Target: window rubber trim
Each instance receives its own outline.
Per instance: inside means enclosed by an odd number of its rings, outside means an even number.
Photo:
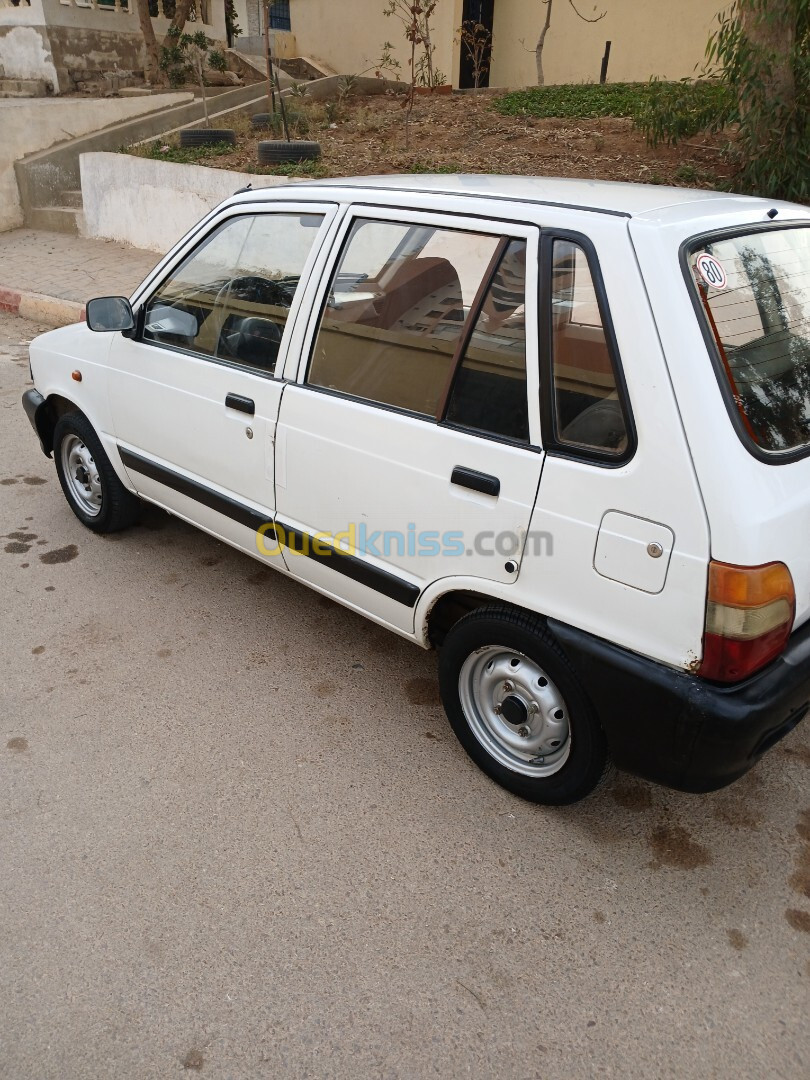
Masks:
[[[600,264],[594,244],[587,236],[576,231],[560,229],[541,229],[540,245],[539,306],[540,339],[539,344],[541,399],[541,427],[543,446],[551,457],[561,457],[604,468],[618,468],[625,465],[634,457],[637,447],[637,433]],[[627,448],[620,454],[614,454],[560,441],[557,437],[553,358],[552,280],[553,246],[555,241],[567,241],[581,248],[585,254],[593,284],[609,356],[616,381],[616,389],[627,432]]]
[[[731,227],[700,234],[689,238],[680,245],[679,260],[686,287],[716,376],[725,407],[735,431],[746,450],[758,461],[771,465],[781,465],[793,463],[810,455],[810,441],[802,446],[782,451],[767,451],[754,441],[748,427],[747,420],[734,393],[726,371],[718,337],[712,331],[697,284],[689,266],[689,259],[695,249],[706,244],[753,234],[803,228],[810,229],[810,221],[806,220],[783,222],[770,221]]]

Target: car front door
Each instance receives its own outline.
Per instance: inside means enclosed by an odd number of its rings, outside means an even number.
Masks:
[[[279,546],[291,571],[308,583],[402,631],[413,631],[415,602],[424,586],[440,578],[459,575],[510,584],[517,579],[541,471],[536,319],[538,232],[530,226],[357,207],[344,223],[340,253],[324,283],[303,353],[309,360],[297,384],[286,388],[277,433],[276,488]]]
[[[317,255],[318,238],[334,215],[335,207],[277,202],[270,208],[235,208],[177,261],[162,281],[139,305],[137,330],[130,336],[116,335],[110,353],[109,393],[115,435],[123,463],[138,493],[226,539],[255,552],[255,531],[273,515],[273,448],[279,405],[284,385],[280,373],[300,298],[299,282],[307,277]]]

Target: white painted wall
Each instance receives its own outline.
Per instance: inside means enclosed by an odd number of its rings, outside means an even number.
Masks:
[[[23,220],[13,163],[27,155],[69,139],[100,130],[110,125],[171,106],[187,103],[193,99],[193,94],[185,92],[122,99],[5,99],[0,101],[0,232],[22,225]]]
[[[56,69],[47,40],[42,31],[32,26],[13,25],[0,38],[0,71],[4,78],[29,80],[40,79],[51,84],[51,88],[55,93],[59,89]]]
[[[81,155],[80,164],[84,214],[83,236],[110,239],[144,249],[164,253],[218,203],[249,183],[255,188],[280,186],[291,182],[288,178],[235,172],[196,165],[166,162],[116,153],[94,152]]]

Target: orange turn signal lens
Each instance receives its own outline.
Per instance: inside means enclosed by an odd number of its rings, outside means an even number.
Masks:
[[[757,607],[782,598],[786,599],[792,606],[795,602],[794,586],[790,572],[785,564],[776,562],[754,567],[745,567],[711,561],[709,571],[708,600],[712,603],[744,608]]]

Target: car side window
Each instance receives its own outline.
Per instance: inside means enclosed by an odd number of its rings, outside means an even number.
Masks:
[[[551,342],[553,380],[554,436],[557,443],[608,457],[619,457],[627,450],[629,442],[628,426],[619,391],[619,383],[608,343],[593,277],[585,250],[570,240],[554,240],[552,251]]]
[[[453,384],[445,419],[454,425],[524,443],[529,442],[529,433],[526,370],[526,241],[514,239],[508,244],[489,285]]]
[[[305,264],[322,220],[322,215],[273,213],[235,217],[218,226],[165,280],[145,305],[143,340],[180,348],[269,374],[274,371],[286,321]]]
[[[426,225],[386,222],[361,219],[353,223],[332,279],[312,353],[307,379],[308,384],[344,393],[361,399],[433,417],[443,402],[465,324],[500,244],[500,237]]]

